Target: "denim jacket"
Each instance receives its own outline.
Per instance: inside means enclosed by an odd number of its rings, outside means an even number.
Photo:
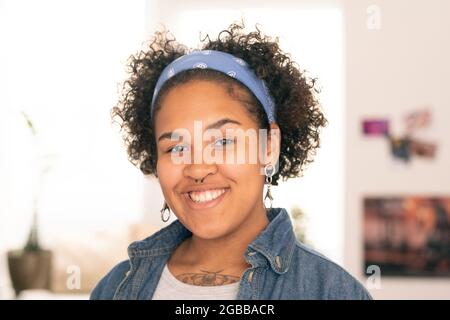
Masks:
[[[244,257],[251,266],[242,274],[237,296],[237,300],[278,299],[371,299],[370,295],[362,285],[341,267],[296,240],[291,221],[287,211],[282,208],[273,208],[268,211],[269,224],[247,248]],[[141,299],[148,300],[152,298],[165,265],[175,248],[192,233],[177,220],[168,226],[142,241],[133,242],[128,249],[129,259],[115,266],[97,285],[91,294],[91,299]]]

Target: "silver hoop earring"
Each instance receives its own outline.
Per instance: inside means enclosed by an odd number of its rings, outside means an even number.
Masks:
[[[165,201],[164,202],[164,206],[160,211],[161,215],[161,219],[163,222],[167,222],[170,218],[171,214],[171,211],[169,207]],[[168,209],[168,213],[167,217],[165,217],[165,213]]]
[[[273,209],[272,208],[273,197],[271,193],[272,176],[274,175],[275,171],[275,169],[273,165],[269,163],[264,168],[264,172],[266,177],[265,179],[265,183],[268,184],[267,191],[264,198],[264,205],[266,209]],[[266,203],[266,199],[269,199],[270,203],[270,207],[268,208],[267,207]]]

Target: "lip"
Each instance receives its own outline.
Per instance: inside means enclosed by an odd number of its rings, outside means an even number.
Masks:
[[[182,196],[186,203],[191,209],[196,210],[200,210],[209,209],[214,207],[218,205],[229,192],[231,188],[222,188],[225,189],[225,192],[215,199],[207,202],[199,203],[195,202],[190,198],[188,193],[183,193]]]

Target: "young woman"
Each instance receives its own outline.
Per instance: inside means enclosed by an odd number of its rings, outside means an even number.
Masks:
[[[123,97],[111,114],[120,119],[130,159],[144,174],[155,175],[166,199],[160,217],[166,222],[172,212],[178,219],[150,237],[129,246],[129,260],[120,263],[103,278],[91,294],[91,299],[370,299],[369,292],[342,268],[296,240],[288,212],[283,208],[272,208],[270,185],[277,185],[278,180],[301,176],[304,165],[312,161],[311,157],[319,144],[319,130],[327,124],[315,95],[314,80],[309,79],[279,47],[277,42],[257,31],[243,34],[243,25],[234,24],[220,33],[217,40],[203,39],[202,49],[191,51],[167,37],[167,33],[158,32],[149,48],[132,58],[130,64],[131,76],[125,83]],[[264,196],[264,184],[269,187]]]

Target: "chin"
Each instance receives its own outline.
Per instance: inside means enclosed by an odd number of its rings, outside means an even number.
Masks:
[[[220,238],[226,235],[228,230],[223,225],[217,226],[208,226],[202,225],[204,226],[195,227],[189,230],[197,237],[206,240],[211,240],[215,239]]]

